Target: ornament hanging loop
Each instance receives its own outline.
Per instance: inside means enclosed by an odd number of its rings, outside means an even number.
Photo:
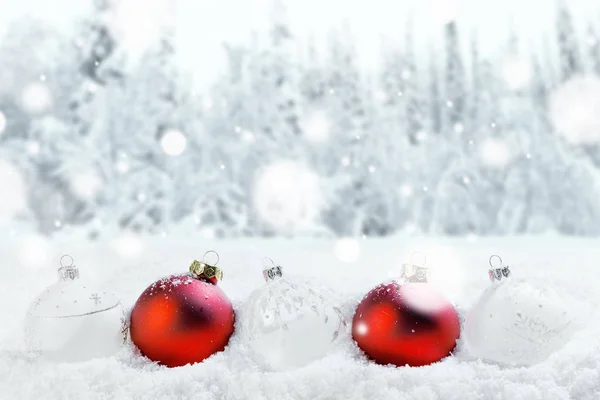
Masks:
[[[263,275],[264,279],[268,282],[274,280],[283,276],[281,266],[277,265],[271,258],[265,257],[263,260]],[[272,266],[267,265],[269,261]]]
[[[203,256],[202,262],[206,264],[208,264],[208,262],[205,262],[208,254],[214,254],[216,257],[216,261],[211,265],[216,266],[219,262],[220,258],[218,253],[217,252],[213,250],[208,250],[210,251],[205,252]]]
[[[489,264],[491,268],[488,271],[488,276],[492,282],[496,281],[500,282],[503,278],[507,278],[511,275],[510,266],[502,266],[504,265],[501,257],[497,255],[492,255],[489,259]],[[499,259],[499,266],[495,267],[493,263],[495,259]]]
[[[78,268],[74,264],[74,260],[72,256],[65,254],[60,259],[60,263],[61,267],[58,270],[59,278],[64,281],[79,279],[79,272]]]
[[[502,267],[503,263],[502,258],[498,255],[491,255],[489,259],[489,264],[491,268],[495,268],[493,264],[493,260],[496,259],[499,261],[499,266]]]
[[[68,254],[64,254],[60,259],[60,264],[62,268],[72,268],[74,265],[74,261],[73,257]]]

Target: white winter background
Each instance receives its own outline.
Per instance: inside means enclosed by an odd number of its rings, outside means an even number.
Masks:
[[[600,253],[600,97],[600,3],[588,0],[393,0],[285,0],[0,0],[0,269],[3,285],[0,295],[0,399],[109,399],[113,398],[300,399],[594,399],[600,397],[600,325],[592,312],[600,301],[595,273]],[[442,276],[440,289],[456,304],[462,318],[487,286],[487,260],[491,254],[500,253],[518,274],[561,291],[579,328],[572,341],[542,364],[526,368],[501,367],[473,359],[460,341],[456,355],[427,368],[391,368],[368,363],[346,334],[335,354],[299,370],[283,373],[266,373],[249,356],[235,334],[228,349],[199,365],[170,370],[156,367],[127,347],[117,357],[73,365],[49,365],[26,358],[21,337],[22,319],[29,302],[54,280],[60,254],[70,253],[84,274],[115,291],[129,307],[148,284],[166,274],[185,271],[190,261],[212,248],[219,251],[226,278],[222,285],[238,307],[261,283],[261,258],[269,255],[289,271],[324,282],[337,293],[349,320],[358,299],[374,285],[395,275],[413,251],[423,251]]]

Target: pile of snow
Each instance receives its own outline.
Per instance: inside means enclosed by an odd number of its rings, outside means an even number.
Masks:
[[[420,239],[398,238],[360,240],[347,247],[333,241],[317,240],[252,239],[232,241],[208,241],[202,238],[137,238],[135,251],[123,256],[123,249],[112,242],[88,243],[74,237],[56,238],[44,246],[45,264],[30,266],[20,253],[23,237],[7,235],[0,237],[0,273],[3,279],[0,294],[0,398],[5,399],[216,399],[458,399],[600,399],[600,320],[590,311],[600,306],[600,293],[597,289],[597,261],[600,257],[600,240],[552,237],[497,239]],[[438,287],[455,303],[463,321],[467,311],[489,284],[487,262],[490,254],[500,253],[515,275],[551,286],[582,307],[569,307],[577,324],[576,334],[568,344],[542,363],[529,367],[505,367],[473,359],[461,340],[454,356],[434,365],[420,368],[381,366],[367,361],[353,343],[347,331],[334,353],[303,368],[285,372],[270,372],[262,370],[236,334],[227,349],[200,364],[173,369],[158,366],[138,355],[132,346],[127,346],[115,357],[74,364],[50,364],[28,358],[24,352],[21,332],[24,313],[29,303],[41,290],[55,281],[59,256],[64,253],[72,254],[82,275],[111,288],[129,308],[145,288],[159,277],[186,270],[190,262],[209,249],[218,250],[226,278],[220,284],[238,309],[254,289],[264,284],[261,270],[263,257],[268,256],[285,268],[286,274],[310,277],[332,288],[342,302],[342,310],[349,321],[357,301],[375,285],[392,277],[415,250],[427,254],[427,264],[436,268],[434,272],[448,277],[437,281]]]

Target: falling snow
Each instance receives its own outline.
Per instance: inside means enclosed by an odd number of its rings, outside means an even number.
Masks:
[[[163,135],[161,139],[161,145],[165,153],[171,156],[180,156],[185,151],[187,144],[187,140],[184,134],[178,130],[171,129],[166,131]]]
[[[303,128],[304,136],[308,141],[316,143],[321,143],[326,142],[329,138],[330,134],[331,126],[329,119],[326,113],[322,111],[314,111],[307,116],[303,124]]]
[[[23,89],[21,97],[21,105],[25,111],[31,114],[39,114],[49,110],[52,105],[52,95],[47,85],[41,82],[32,82]]]
[[[507,144],[505,140],[493,138],[486,138],[479,144],[479,158],[484,165],[495,168],[504,168],[510,161],[512,156],[509,145]]]
[[[514,55],[505,60],[503,68],[503,77],[511,89],[515,90],[524,88],[530,82],[532,75],[531,65],[521,56]]]
[[[276,229],[285,232],[295,232],[310,228],[318,216],[323,205],[323,199],[321,189],[321,184],[319,176],[305,165],[291,161],[279,161],[268,166],[261,171],[257,177],[254,189],[254,204],[259,215],[262,219]]]
[[[577,76],[569,80],[556,89],[551,96],[549,110],[551,119],[557,131],[567,139],[570,143],[587,145],[597,143],[600,139],[600,94],[600,77],[593,75],[588,75],[584,76]]]

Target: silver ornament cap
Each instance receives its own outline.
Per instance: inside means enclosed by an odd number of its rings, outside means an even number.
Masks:
[[[429,279],[430,269],[426,265],[427,261],[426,256],[422,253],[418,252],[414,252],[411,256],[408,263],[402,264],[402,269],[401,278],[404,282],[411,283],[428,283]],[[422,262],[415,261],[415,256],[418,255],[422,256]]]
[[[490,269],[488,271],[488,276],[492,282],[500,282],[504,278],[509,278],[511,275],[510,267],[508,265],[506,266],[503,265],[503,262],[501,257],[497,255],[492,255],[489,260]],[[495,266],[493,262],[496,258],[500,263]]]
[[[283,277],[282,268],[281,266],[275,264],[273,260],[267,257],[266,256],[265,261],[269,261],[271,265],[265,264],[264,263],[263,276],[266,282],[269,282],[279,278]]]

